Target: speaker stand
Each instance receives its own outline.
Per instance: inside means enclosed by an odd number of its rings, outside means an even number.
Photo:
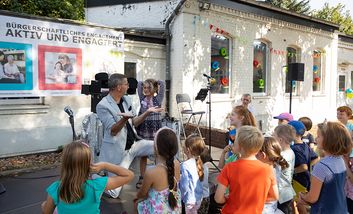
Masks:
[[[291,115],[292,105],[292,100],[293,86],[293,80],[290,80],[290,87],[289,96],[290,94],[289,99],[289,112]]]

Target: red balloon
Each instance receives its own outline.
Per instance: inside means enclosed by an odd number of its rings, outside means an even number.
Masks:
[[[256,67],[258,66],[259,62],[256,60],[253,61],[253,66]]]
[[[222,78],[221,79],[221,84],[224,86],[228,86],[229,82],[228,78],[224,77]]]

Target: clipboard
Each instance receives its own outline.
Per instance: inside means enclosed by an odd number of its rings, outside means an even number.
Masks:
[[[206,88],[201,88],[196,97],[195,96],[195,100],[199,100],[204,101],[206,98],[208,94],[208,89]]]

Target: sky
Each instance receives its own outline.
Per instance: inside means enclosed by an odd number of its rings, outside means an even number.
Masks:
[[[353,18],[353,1],[351,0],[310,0],[310,3],[311,9],[316,9],[314,10],[321,9],[323,7],[324,3],[328,2],[330,7],[335,6],[339,3],[345,5],[345,11],[348,10],[349,10],[352,18]]]

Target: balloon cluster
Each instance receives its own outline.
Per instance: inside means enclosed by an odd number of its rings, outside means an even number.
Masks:
[[[347,88],[345,91],[346,95],[346,98],[351,99],[353,98],[353,90],[351,88]]]

